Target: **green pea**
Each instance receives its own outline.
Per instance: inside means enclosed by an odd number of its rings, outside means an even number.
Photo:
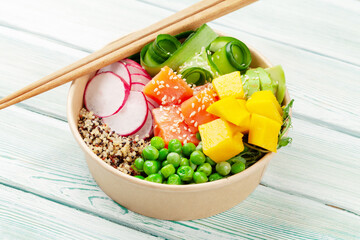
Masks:
[[[165,147],[165,144],[164,140],[160,137],[156,136],[152,138],[150,142],[151,146],[153,146],[158,150],[159,150]]]
[[[181,166],[189,166],[189,160],[186,158],[181,158],[180,165]]]
[[[150,145],[144,148],[142,153],[144,158],[147,160],[156,160],[158,158],[159,154],[158,150],[153,146]]]
[[[208,163],[212,166],[215,166],[216,165],[216,161],[215,163],[211,158],[207,156],[206,159],[205,163],[206,162]]]
[[[168,154],[167,159],[168,163],[173,165],[176,168],[180,165],[181,159],[180,155],[178,153],[172,152]]]
[[[144,177],[140,175],[137,175],[133,177],[143,180],[144,180]]]
[[[134,162],[134,164],[137,170],[141,170],[139,171],[143,170],[143,166],[145,161],[143,160],[145,159],[138,157],[140,158],[137,158]]]
[[[182,181],[190,181],[192,179],[194,171],[193,170],[190,166],[181,166],[177,169],[177,173]]]
[[[184,144],[182,148],[182,153],[185,155],[183,156],[189,157],[194,150],[195,152],[196,147],[195,144],[191,143],[188,143]]]
[[[199,183],[204,183],[208,181],[208,179],[205,173],[203,172],[196,171],[193,175],[193,178],[194,182],[198,184]]]
[[[203,151],[203,147],[202,142],[199,142],[199,143],[196,148],[195,150],[199,151]]]
[[[200,165],[197,169],[198,172],[202,172],[205,173],[206,176],[209,176],[212,172],[212,168],[210,164],[208,163],[204,163]]]
[[[216,164],[216,170],[220,175],[225,176],[229,174],[231,170],[231,166],[230,163],[226,162],[220,162]]]
[[[169,152],[168,149],[164,148],[163,148],[159,150],[159,155],[157,160],[162,161],[166,160],[166,158]]]
[[[210,175],[209,178],[209,182],[215,181],[223,178],[223,176],[222,176],[218,173],[214,173]]]
[[[145,161],[144,164],[143,168],[145,173],[148,175],[155,174],[153,173],[158,173],[158,172],[160,169],[160,163],[157,161],[151,160],[147,160],[149,161]]]
[[[180,154],[182,150],[182,145],[180,141],[181,140],[175,139],[173,139],[169,141],[168,148],[169,152],[174,152]]]
[[[163,167],[169,164],[170,163],[166,160],[162,162],[162,167]]]
[[[175,173],[175,171],[176,171],[174,166],[171,164],[169,164],[167,165],[163,167],[162,166],[161,173],[165,178],[167,178],[171,175]]]
[[[200,132],[197,132],[196,134],[196,138],[200,141],[201,141],[201,137]]]
[[[238,162],[234,163],[231,167],[231,173],[234,174],[238,173],[244,170],[245,168],[245,164],[242,162]]]
[[[144,180],[156,183],[162,183],[163,179],[162,175],[158,174],[159,173],[156,173],[152,174],[145,178]]]
[[[200,151],[197,150],[192,153],[191,153],[190,157],[190,161],[193,163],[197,165],[200,165],[204,163],[206,159],[204,154]]]
[[[176,174],[173,174],[169,176],[167,180],[167,184],[174,185],[181,185],[182,183],[180,176]]]

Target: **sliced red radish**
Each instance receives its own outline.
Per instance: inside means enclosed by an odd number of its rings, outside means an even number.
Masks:
[[[141,92],[134,91],[130,91],[130,93],[125,105],[118,113],[112,116],[103,119],[104,123],[108,125],[111,129],[120,135],[125,136],[131,135],[135,133],[141,129],[145,123],[147,118],[148,112],[148,107],[145,95]]]
[[[116,62],[114,63],[104,67],[98,70],[97,75],[98,73],[107,72],[112,72],[118,75],[124,79],[130,87],[131,85],[131,80],[130,73],[128,69],[123,62],[119,61],[121,62]]]
[[[141,83],[145,85],[152,79],[150,78],[149,78],[141,74],[131,74],[131,79],[132,83]]]
[[[141,67],[141,65],[135,61],[130,59],[123,59],[122,62],[124,62],[126,64],[132,64],[136,66],[137,65]]]
[[[136,82],[134,82],[131,86],[131,90],[134,91],[138,91],[142,92],[144,87],[145,87],[145,84]]]
[[[139,68],[137,65],[130,64],[127,64],[126,66],[130,73],[131,74],[141,74],[147,77],[150,77],[150,75],[146,72],[147,71],[140,66]]]
[[[134,136],[138,135],[140,139],[144,139],[151,136],[153,128],[153,119],[152,114],[149,109],[147,118],[145,123],[141,129],[132,136]]]
[[[85,88],[84,95],[84,104],[87,110],[94,112],[95,115],[102,118],[111,116],[115,114],[120,111],[125,104],[128,98],[130,90],[129,87],[123,79],[114,73],[108,72],[96,74],[91,80],[89,80]]]

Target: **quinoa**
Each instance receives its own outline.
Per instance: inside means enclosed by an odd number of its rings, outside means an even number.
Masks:
[[[134,162],[136,158],[140,157],[143,150],[149,143],[149,141],[143,139],[139,139],[138,136],[132,137],[133,136],[123,137],[112,131],[107,125],[103,123],[102,119],[96,116],[91,112],[88,111],[84,108],[82,108],[79,114],[78,125],[78,130],[84,141],[91,150],[106,163],[126,174],[133,175],[138,175],[139,173],[134,170],[131,166]]]

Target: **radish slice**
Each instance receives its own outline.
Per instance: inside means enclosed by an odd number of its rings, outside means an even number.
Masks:
[[[128,64],[126,65],[125,65],[129,71],[131,75],[132,74],[140,74],[145,76],[146,77],[150,78],[150,75],[146,72],[147,71],[140,66],[139,68],[137,65]]]
[[[141,74],[131,74],[131,79],[132,83],[141,83],[145,85],[152,79],[150,78],[149,78]]]
[[[145,123],[141,129],[133,135],[135,137],[137,134],[139,137],[139,139],[144,139],[151,136],[153,128],[153,119],[152,114],[149,109],[147,118]]]
[[[97,75],[98,73],[107,72],[112,72],[118,75],[124,79],[130,87],[131,85],[131,80],[130,73],[127,67],[125,67],[125,64],[121,62],[116,62],[114,63],[109,65],[102,68],[98,70]]]
[[[124,59],[120,61],[124,62],[122,63],[128,64],[132,64],[136,66],[138,65],[141,69],[141,65],[135,61],[130,59]]]
[[[95,115],[102,118],[111,116],[115,114],[120,111],[125,104],[128,98],[130,89],[123,79],[115,74],[110,72],[105,72],[96,75],[90,80],[88,82],[85,88],[84,99],[84,104],[87,110],[94,112]]]
[[[111,129],[120,135],[125,136],[131,135],[135,133],[141,129],[145,123],[147,118],[148,113],[148,109],[147,102],[145,96],[142,92],[131,91],[125,105],[118,113],[112,116],[103,119],[104,123],[108,125]]]
[[[133,91],[137,91],[142,92],[144,87],[146,86],[142,83],[134,82],[131,86],[131,90]]]

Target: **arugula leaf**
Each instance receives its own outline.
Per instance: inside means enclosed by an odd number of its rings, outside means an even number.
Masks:
[[[284,107],[283,112],[283,124],[282,124],[278,139],[278,144],[277,149],[279,149],[286,146],[292,142],[292,138],[288,137],[284,137],[285,134],[290,127],[292,127],[292,122],[291,117],[289,114],[291,109],[293,105],[294,99],[293,99]]]

